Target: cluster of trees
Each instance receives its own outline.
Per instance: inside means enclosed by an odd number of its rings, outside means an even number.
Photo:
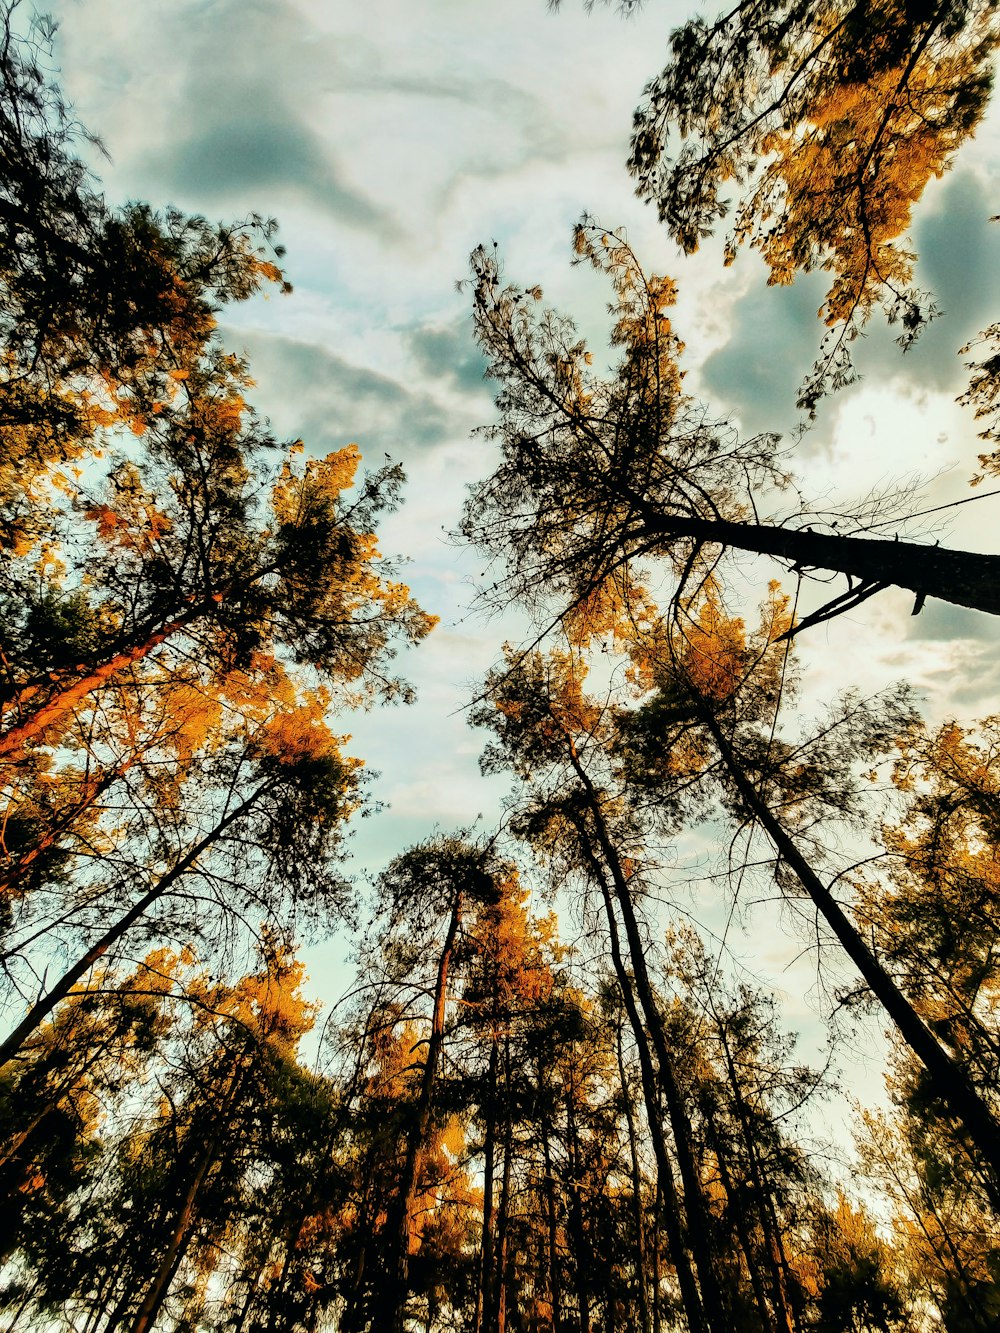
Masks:
[[[511,808],[494,836],[438,835],[398,856],[375,883],[351,996],[319,1026],[294,950],[305,931],[326,932],[359,906],[341,868],[344,822],[363,800],[359,761],[344,754],[336,722],[348,708],[410,698],[391,657],[433,627],[378,551],[375,526],[400,497],[398,467],[361,476],[353,446],[320,460],[275,439],[247,403],[248,367],[221,346],[219,308],[284,280],[269,221],[225,225],[138,205],[109,209],[79,158],[78,130],[43,71],[44,33],[19,33],[8,5],[0,48],[0,763],[0,925],[7,1025],[0,1047],[0,1301],[7,1330],[278,1333],[432,1330],[677,1333],[987,1333],[1000,1320],[1000,723],[924,725],[906,687],[834,699],[820,720],[796,711],[796,636],[891,586],[997,615],[1000,558],[870,535],[891,514],[905,520],[909,491],[820,513],[772,435],[745,440],[684,392],[669,280],[647,275],[622,235],[583,220],[575,250],[610,281],[617,366],[601,376],[572,322],[542,307],[540,290],[506,285],[496,252],[473,254],[473,328],[498,388],[497,467],[470,493],[462,532],[498,563],[488,600],[538,615],[535,644],[507,652],[480,692],[471,720],[490,733],[483,768],[512,774]],[[912,203],[982,116],[997,33],[991,5],[752,5],[678,31],[670,64],[638,111],[631,169],[688,250],[724,212],[723,183],[744,187],[732,240],[759,246],[777,282],[816,265],[835,275],[824,313],[833,329],[801,394],[806,408],[849,378],[848,344],[879,302],[914,336],[926,314],[902,240]],[[712,889],[732,904],[749,881],[778,899],[786,928],[811,938],[837,1007],[875,1015],[893,1046],[886,1110],[859,1110],[853,1189],[825,1159],[810,1112],[833,1078],[796,1062],[773,999],[734,970],[676,911],[685,838],[723,849]],[[749,551],[806,578],[846,576],[847,589],[802,618],[773,580],[751,618],[726,586],[730,560]],[[968,397],[996,442],[997,358],[982,355]]]

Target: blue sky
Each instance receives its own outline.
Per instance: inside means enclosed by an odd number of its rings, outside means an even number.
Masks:
[[[687,344],[688,386],[751,430],[795,428],[794,392],[816,353],[823,282],[814,278],[787,289],[767,288],[762,263],[749,254],[724,271],[718,242],[685,261],[632,191],[624,166],[632,111],[687,4],[651,2],[631,20],[569,0],[553,15],[542,0],[371,0],[364,4],[271,0],[63,0],[54,7],[63,84],[82,121],[103,138],[110,160],[97,164],[112,199],[135,197],[224,218],[255,211],[278,216],[294,293],[227,312],[226,340],[249,353],[258,384],[255,401],[282,433],[320,454],[354,440],[377,467],[386,453],[404,462],[409,477],[406,506],[385,525],[383,548],[410,557],[405,577],[442,626],[403,666],[420,691],[414,707],[346,721],[355,751],[382,774],[373,790],[388,808],[358,827],[355,864],[373,869],[434,828],[497,820],[506,783],[477,774],[481,738],[467,728],[463,711],[473,687],[520,624],[486,623],[469,609],[479,560],[450,541],[466,485],[489,470],[489,448],[469,431],[492,420],[492,403],[470,335],[468,296],[454,291],[474,245],[497,239],[511,280],[542,285],[547,301],[574,314],[597,352],[604,346],[606,293],[593,273],[569,266],[571,227],[585,208],[610,226],[624,226],[649,270],[671,273],[682,285],[675,325]],[[1000,312],[1000,226],[988,222],[998,196],[998,123],[995,115],[947,177],[929,187],[914,224],[919,285],[933,289],[943,313],[904,359],[883,327],[874,325],[857,352],[861,381],[823,406],[817,423],[797,446],[797,466],[809,494],[850,496],[904,475],[928,478],[928,505],[964,497],[978,454],[972,422],[953,400],[963,387],[957,348]],[[997,622],[937,604],[911,619],[909,598],[889,592],[810,636],[801,646],[807,705],[817,705],[848,683],[875,690],[902,675],[924,690],[932,718],[995,710],[1000,683]],[[773,930],[773,908],[748,918],[741,956],[784,991],[790,1015],[808,1026],[813,977],[800,940]],[[999,502],[987,500],[952,511],[951,544],[996,550]],[[314,981],[321,991],[340,976],[331,951],[315,956]],[[748,590],[771,573],[747,563]]]

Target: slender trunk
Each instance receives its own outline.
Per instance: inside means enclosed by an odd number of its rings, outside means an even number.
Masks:
[[[173,887],[222,833],[251,809],[256,802],[273,784],[269,782],[259,787],[221,819],[213,829],[196,843],[156,884],[104,933],[62,977],[49,992],[34,1004],[25,1017],[0,1046],[0,1068],[16,1054],[27,1039],[100,959],[144,914],[149,908]]]
[[[653,1333],[661,1333],[661,1282],[659,1233],[655,1225],[653,1230],[652,1259],[652,1315]],[[656,1193],[655,1217],[659,1216],[663,1206],[661,1193],[658,1185]]]
[[[6,1328],[5,1333],[14,1333],[19,1325],[21,1317],[30,1306],[36,1294],[43,1286],[44,1278],[38,1275],[27,1287],[23,1298],[17,1307],[10,1322]]]
[[[252,1278],[248,1278],[248,1285],[246,1297],[243,1303],[237,1322],[232,1327],[229,1333],[243,1333],[247,1319],[259,1290],[260,1280],[268,1263],[266,1255],[257,1268]]]
[[[719,518],[658,514],[646,502],[637,503],[641,513],[640,530],[648,548],[650,538],[660,538],[665,544],[679,538],[773,556],[801,569],[813,569],[843,573],[872,589],[895,585],[915,594],[917,610],[926,596],[992,614],[1000,614],[1000,557],[911,542],[820,533],[808,529],[729,521]]]
[[[76,1086],[78,1091],[86,1087],[84,1080],[92,1067],[101,1057],[106,1056],[113,1039],[113,1034],[98,1045],[92,1046],[78,1067],[70,1069],[65,1078],[46,1091],[44,1104],[25,1128],[13,1135],[4,1148],[0,1152],[0,1172],[13,1159],[49,1114],[59,1107],[64,1096]]]
[[[14,863],[7,866],[0,874],[0,893],[15,894],[19,882],[41,855],[55,845],[60,836],[69,830],[76,819],[94,805],[99,798],[120,778],[125,775],[140,756],[141,750],[124,762],[103,772],[99,778],[88,780],[82,784],[76,800],[62,811],[33,846],[22,853]]]
[[[753,1295],[760,1319],[760,1326],[765,1333],[777,1333],[765,1295],[754,1246],[749,1231],[742,1201],[738,1197],[730,1172],[725,1149],[710,1107],[705,1107],[704,1112],[708,1135],[718,1165],[720,1181],[726,1194],[740,1249],[743,1256]]]
[[[612,881],[615,899],[622,917],[637,995],[657,1059],[661,1085],[667,1105],[685,1196],[685,1206],[691,1250],[698,1273],[704,1312],[712,1333],[728,1333],[730,1325],[724,1306],[719,1278],[715,1270],[710,1220],[692,1151],[690,1126],[645,959],[645,952],[633,906],[627,876],[605,822],[598,793],[576,754],[575,747],[571,746],[570,761],[585,791],[597,841]]]
[[[512,1120],[510,1112],[509,1079],[509,1039],[505,1043],[503,1066],[505,1113],[504,1117],[503,1162],[500,1196],[497,1210],[495,1280],[495,1321],[488,1325],[488,1333],[506,1333],[508,1285],[507,1278],[512,1150]]]
[[[575,1266],[579,1333],[590,1333],[589,1288],[591,1261],[583,1219],[580,1182],[581,1170],[579,1144],[573,1100],[575,1093],[574,1079],[571,1073],[566,1099],[567,1135],[569,1151],[569,1197],[568,1220],[575,1251]]]
[[[206,604],[201,602],[187,612],[150,630],[140,641],[113,655],[81,676],[59,684],[42,705],[7,730],[0,738],[0,760],[16,758],[27,744],[38,739],[47,727],[58,721],[90,695],[107,683],[116,674],[146,657],[165,640],[206,611]],[[27,702],[41,687],[34,685],[22,689],[18,702]]]
[[[553,1165],[547,1124],[543,1118],[541,1124],[541,1139],[546,1186],[547,1240],[547,1261],[552,1333],[559,1329],[561,1322],[560,1295],[558,1260],[556,1195]]]
[[[444,942],[439,959],[432,1014],[432,1024],[416,1107],[405,1137],[405,1158],[397,1197],[387,1222],[390,1250],[383,1310],[384,1328],[392,1333],[402,1333],[408,1284],[410,1224],[416,1192],[419,1158],[429,1139],[434,1089],[440,1054],[444,1042],[448,975],[462,912],[462,892],[460,888],[455,892]]]
[[[499,1063],[499,1040],[495,1033],[491,1043],[486,1102],[486,1122],[484,1142],[484,1191],[480,1267],[476,1302],[475,1333],[485,1333],[491,1301],[494,1239],[494,1178],[496,1135],[496,1117]]]
[[[750,813],[759,821],[782,859],[793,872],[880,1004],[895,1024],[907,1045],[924,1067],[935,1095],[966,1128],[993,1174],[991,1193],[994,1204],[1000,1204],[1000,1126],[962,1069],[945,1052],[867,946],[852,923],[751,782],[713,713],[698,696],[692,696],[707,730],[711,734],[730,777]]]
[[[635,1234],[637,1285],[639,1299],[642,1333],[651,1333],[647,1286],[647,1249],[642,1207],[642,1179],[638,1155],[638,1139],[631,1091],[628,1085],[625,1068],[621,1026],[620,1021],[616,1025],[616,1053],[628,1134],[633,1197],[633,1215]]]
[[[369,1245],[373,1239],[374,1223],[373,1215],[378,1206],[378,1198],[373,1202],[374,1189],[373,1184],[379,1165],[375,1148],[370,1147],[366,1156],[362,1178],[361,1204],[356,1230],[360,1238],[348,1292],[345,1311],[341,1323],[344,1333],[358,1333],[365,1323],[366,1305],[364,1285],[368,1263],[368,1253]]]
[[[672,1261],[677,1272],[683,1306],[691,1333],[707,1333],[704,1311],[685,1245],[680,1223],[681,1206],[662,1126],[658,1101],[656,1075],[645,1031],[635,998],[632,981],[624,964],[611,891],[599,862],[588,854],[592,869],[603,896],[608,927],[612,962],[637,1049],[648,1125],[657,1165],[658,1212],[662,1218]]]
[[[646,968],[641,939],[629,893],[620,889],[616,895],[625,927],[639,999],[654,1046],[683,1185],[690,1246],[698,1274],[703,1306],[708,1324],[714,1333],[729,1333],[730,1323],[723,1306],[721,1276],[716,1270],[710,1221],[700,1178],[694,1158],[690,1123],[674,1070],[673,1063]]]
[[[17,756],[28,743],[39,738],[46,727],[58,721],[90,694],[103,686],[120,671],[142,660],[167,639],[204,616],[216,613],[220,603],[239,595],[281,569],[279,561],[249,571],[205,596],[198,594],[176,599],[173,605],[162,609],[157,617],[135,627],[129,637],[102,662],[82,672],[53,671],[15,687],[0,698],[0,714],[13,705],[20,706],[30,702],[45,690],[45,701],[0,736],[0,760]]]
[[[901,1176],[897,1159],[888,1156],[876,1137],[869,1140],[878,1153],[884,1167],[894,1182],[911,1217],[922,1234],[926,1243],[948,1279],[958,1279],[957,1285],[965,1311],[973,1326],[985,1333],[990,1333],[982,1319],[974,1285],[970,1282],[966,1264],[956,1245],[946,1221],[941,1216],[917,1174],[920,1197],[914,1201],[908,1184]],[[925,1220],[925,1211],[933,1216],[951,1261],[944,1256]]]
[[[155,1274],[140,1305],[131,1327],[131,1333],[149,1333],[165,1300],[174,1277],[190,1243],[197,1214],[198,1197],[209,1173],[218,1160],[220,1146],[230,1124],[229,1114],[236,1100],[247,1073],[246,1067],[237,1066],[223,1096],[214,1128],[200,1156],[173,1224],[167,1245],[161,1257]]]
[[[759,1218],[768,1256],[774,1307],[784,1333],[797,1333],[797,1321],[788,1292],[788,1261],[771,1190],[758,1154],[748,1107],[744,1098],[723,1023],[716,1017],[717,1028],[724,1053],[729,1081],[739,1122],[752,1183],[757,1200]]]
[[[161,1261],[131,1326],[131,1333],[147,1333],[152,1326],[164,1301],[189,1244],[196,1215],[197,1197],[208,1173],[216,1159],[216,1146],[213,1142],[211,1152],[203,1154],[199,1167],[188,1188]]]

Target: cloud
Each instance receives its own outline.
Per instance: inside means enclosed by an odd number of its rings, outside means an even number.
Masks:
[[[996,318],[1000,305],[1000,227],[988,221],[996,205],[990,190],[973,171],[957,171],[928,191],[930,196],[918,210],[913,244],[918,256],[914,282],[939,312],[904,356],[894,341],[899,329],[887,325],[879,316],[874,317],[866,338],[856,346],[855,362],[866,378],[893,376],[909,381],[915,389],[944,391],[956,395],[964,388],[966,375],[956,351]]]
[[[988,223],[993,202],[986,184],[972,171],[959,171],[932,187],[917,217],[914,246],[919,256],[915,280],[918,287],[929,291],[939,313],[904,356],[895,343],[899,329],[890,325],[876,312],[862,337],[852,345],[852,356],[863,383],[891,378],[918,391],[936,390],[960,393],[964,377],[957,349],[995,317],[1000,306],[1000,227]],[[701,379],[711,398],[735,412],[748,434],[767,429],[783,430],[796,423],[795,400],[799,384],[817,356],[824,329],[816,315],[830,281],[827,274],[799,275],[791,287],[766,287],[760,280],[735,304],[731,336],[724,347],[706,360]],[[838,406],[859,390],[850,388],[836,396]]]
[[[747,295],[734,306],[732,334],[724,347],[706,360],[700,377],[712,405],[732,410],[739,418],[747,435],[767,430],[783,431],[795,424],[797,388],[817,355],[823,328],[816,315],[828,283],[822,275],[804,275],[790,287],[771,287],[756,282]]]
[[[911,619],[908,637],[912,640],[924,640],[938,642],[952,642],[960,640],[992,645],[995,650],[1000,644],[1000,619],[950,603],[930,598],[918,616]]]
[[[101,130],[124,177],[145,182],[158,198],[165,195],[200,211],[217,206],[236,211],[276,212],[288,198],[304,199],[312,211],[323,211],[343,224],[392,237],[396,232],[388,213],[373,202],[365,187],[352,180],[345,161],[357,129],[353,124],[335,125],[316,115],[337,62],[337,46],[288,0],[218,0],[197,7],[197,18],[187,5],[150,8],[144,35],[147,44],[171,53],[169,60],[136,65],[129,58],[137,36],[129,20],[121,26],[118,12],[106,13],[109,50],[104,62],[119,72],[81,80],[86,100],[96,100]],[[72,21],[69,36],[92,40],[102,26],[97,16],[83,31]]]
[[[468,317],[464,316],[448,325],[439,325],[415,328],[404,335],[404,345],[423,375],[444,381],[464,393],[472,394],[485,392],[484,375],[487,363],[473,339]]]
[[[318,345],[276,335],[241,331],[226,341],[245,346],[257,385],[252,397],[257,407],[269,416],[279,437],[301,437],[311,453],[322,454],[356,441],[370,466],[380,466],[387,452],[397,461],[444,442],[454,430],[447,412],[430,395],[409,389],[393,378],[347,360]]]
[[[255,103],[252,111],[227,100],[228,119],[177,145],[158,165],[165,175],[188,195],[208,200],[222,200],[241,211],[250,211],[263,198],[280,204],[282,194],[302,194],[344,223],[388,233],[395,231],[387,217],[362,193],[345,182],[342,172],[313,134],[277,106],[265,110]]]

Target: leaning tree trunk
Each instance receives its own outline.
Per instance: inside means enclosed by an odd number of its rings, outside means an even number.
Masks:
[[[22,713],[21,718],[0,735],[0,760],[14,761],[23,754],[26,746],[41,739],[46,729],[62,719],[67,713],[109,682],[115,675],[145,658],[170,637],[206,612],[206,603],[201,602],[176,617],[148,626],[137,634],[134,642],[109,655],[105,660],[79,673],[54,673],[45,679],[46,699],[29,713]],[[32,682],[20,688],[13,702],[21,706],[43,691],[44,685]]]
[[[926,1070],[932,1091],[966,1128],[993,1175],[991,1193],[994,1203],[1000,1204],[1000,1125],[963,1070],[942,1048],[898,987],[866,945],[857,930],[753,784],[710,708],[699,696],[691,694],[700,718],[712,737],[729,776],[746,807],[768,835],[780,857],[793,872],[882,1007],[895,1024],[905,1042]]]
[[[268,782],[257,789],[219,821],[214,828],[189,849],[187,853],[140,899],[102,935],[60,979],[45,996],[39,999],[0,1046],[0,1067],[14,1056],[28,1038],[112,946],[161,898],[193,867],[199,857],[234,823],[251,809],[256,802],[273,784]]]
[[[845,574],[862,586],[854,592],[872,592],[895,585],[914,593],[916,612],[927,596],[994,615],[1000,614],[1000,557],[913,542],[848,536],[816,532],[809,528],[738,522],[717,518],[659,513],[648,503],[640,502],[639,538],[648,551],[654,541],[664,545],[687,538],[699,544],[721,546],[774,557],[800,569],[812,569]]]

